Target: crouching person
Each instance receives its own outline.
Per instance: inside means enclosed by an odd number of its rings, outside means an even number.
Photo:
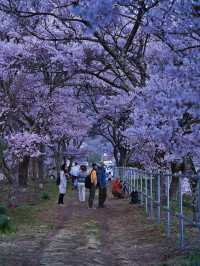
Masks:
[[[119,178],[116,178],[116,179],[112,181],[112,193],[114,197],[119,198],[124,198],[123,188],[122,183],[121,183]]]

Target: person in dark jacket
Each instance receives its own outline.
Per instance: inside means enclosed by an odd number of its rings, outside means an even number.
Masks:
[[[98,207],[100,208],[104,208],[105,206],[104,204],[106,200],[107,196],[107,190],[106,173],[105,168],[103,163],[101,163],[97,170],[97,180],[98,184],[97,182],[99,189],[99,194]]]

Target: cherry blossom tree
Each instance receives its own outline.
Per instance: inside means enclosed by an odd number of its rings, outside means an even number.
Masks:
[[[40,159],[45,153],[44,145],[48,145],[52,146],[52,143],[59,146],[61,142],[65,145],[69,145],[70,141],[80,139],[86,135],[89,123],[81,112],[78,102],[73,98],[73,94],[69,91],[60,91],[62,80],[58,79],[60,73],[56,73],[52,71],[52,65],[57,63],[53,58],[50,70],[47,65],[51,63],[51,53],[43,46],[38,46],[37,39],[33,45],[28,38],[24,44],[15,43],[15,40],[4,41],[0,42],[2,47],[1,51],[2,55],[1,59],[1,118],[1,134],[3,138],[7,140],[9,149],[6,152],[13,155],[11,162],[15,162],[14,157],[19,163],[19,178],[20,184],[25,185],[27,181],[28,166],[31,157],[37,157],[40,165],[39,170],[39,176],[43,176],[43,160]],[[39,55],[43,52],[42,56]]]
[[[75,0],[21,1],[5,0],[0,2],[1,18],[1,44],[3,48],[1,63],[5,99],[2,103],[1,116],[1,124],[6,135],[13,131],[17,134],[20,128],[24,129],[23,133],[27,131],[43,137],[46,133],[54,144],[60,139],[62,143],[73,143],[74,131],[79,132],[78,137],[85,135],[87,125],[80,123],[80,129],[75,128],[78,124],[68,120],[68,115],[79,121],[76,115],[76,110],[84,112],[85,122],[90,116],[97,134],[101,134],[112,143],[117,163],[123,159],[127,163],[130,156],[135,160],[141,162],[145,168],[166,168],[177,159],[182,159],[189,155],[194,158],[199,158],[199,67],[200,29],[199,15],[200,5],[195,1],[129,0],[125,1],[117,0],[79,1]],[[33,85],[20,94],[32,99],[27,104],[24,112],[25,102],[13,93],[14,87],[17,92],[21,88],[27,88],[26,83]],[[62,121],[67,121],[74,127],[64,129]],[[67,108],[69,101],[75,109]],[[9,30],[9,24],[13,25],[14,30]],[[13,100],[17,99],[17,109]],[[58,114],[63,112],[63,117]],[[121,152],[121,158],[117,157]]]

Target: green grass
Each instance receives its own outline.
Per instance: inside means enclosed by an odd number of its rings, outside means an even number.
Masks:
[[[41,199],[45,200],[49,200],[50,198],[50,196],[48,192],[44,191],[43,193],[42,191],[41,198]]]
[[[1,214],[0,217],[0,232],[4,234],[7,233],[9,233],[13,231],[13,228],[11,222],[10,217],[4,214]]]
[[[196,252],[191,252],[187,255],[181,256],[176,257],[175,259],[171,259],[168,261],[159,265],[160,266],[200,266],[200,251],[194,251]]]
[[[90,220],[90,221],[84,224],[85,231],[86,231],[88,235],[92,235],[98,240],[100,240],[100,225],[94,220]]]
[[[5,205],[0,205],[0,215],[3,215],[1,214],[6,215],[7,213],[7,209]]]
[[[53,182],[45,184],[44,189],[45,192],[42,192],[42,194],[45,193],[45,198],[47,193],[49,200],[44,200],[42,197],[38,203],[39,204],[30,205],[32,204],[24,204],[15,208],[10,209],[8,210],[8,214],[11,219],[12,222],[15,226],[17,230],[25,226],[26,228],[26,226],[30,227],[36,225],[40,225],[44,223],[38,218],[38,217],[40,213],[44,210],[46,210],[50,209],[54,205],[57,198],[58,193],[58,189],[55,183]]]

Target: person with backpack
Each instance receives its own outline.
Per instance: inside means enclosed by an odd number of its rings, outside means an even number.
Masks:
[[[100,208],[104,208],[105,207],[104,204],[106,200],[107,196],[107,190],[106,173],[105,168],[103,162],[101,162],[101,163],[97,170],[97,180],[99,191],[98,207]]]
[[[68,169],[66,164],[63,164],[61,167],[59,179],[58,178],[57,183],[59,186],[59,195],[58,202],[59,206],[61,203],[63,206],[64,202],[64,196],[66,192],[67,182],[67,169]]]
[[[95,196],[96,189],[97,183],[97,177],[96,168],[96,164],[92,164],[92,170],[89,176],[87,177],[89,177],[90,185],[88,188],[89,188],[89,193],[88,206],[89,208],[93,208],[93,204]],[[87,185],[88,187],[88,184]]]
[[[80,168],[80,169],[77,181],[78,181],[78,189],[79,201],[81,202],[85,202],[85,180],[88,174],[87,171],[87,167],[85,165],[81,165]]]

